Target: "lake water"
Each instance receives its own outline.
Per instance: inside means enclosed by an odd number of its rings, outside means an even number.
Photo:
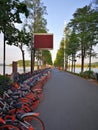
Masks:
[[[77,67],[75,69],[75,73],[80,73],[81,72],[81,68]],[[98,68],[92,68],[91,70],[96,73],[98,73]],[[84,68],[84,72],[85,71],[89,70],[89,68]],[[71,70],[71,69],[70,68],[70,70]]]
[[[5,73],[7,74],[11,74],[12,72],[12,67],[10,66],[6,66],[5,69]],[[23,73],[23,68],[22,67],[18,67],[18,71],[19,73]],[[0,66],[0,74],[3,74],[3,66]],[[26,72],[30,72],[30,67],[26,67]]]
[[[12,72],[12,67],[8,66],[6,66],[5,69],[5,73],[7,74],[11,74]],[[18,67],[18,71],[19,73],[23,73],[23,68],[22,67]],[[3,74],[3,66],[0,66],[0,74]],[[96,73],[98,73],[98,68],[92,68],[92,70]],[[80,68],[76,68],[75,71],[77,73],[78,73],[82,70]],[[30,72],[30,67],[26,67],[26,72]],[[86,69],[88,68],[84,68],[84,71],[88,70]]]

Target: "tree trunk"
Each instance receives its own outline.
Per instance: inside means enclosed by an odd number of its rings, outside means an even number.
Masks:
[[[81,61],[81,74],[84,70],[84,63],[85,51],[84,47],[82,46],[81,52],[82,56]]]
[[[89,54],[89,71],[91,71],[91,60],[92,50],[92,46],[91,46]]]
[[[24,50],[21,50],[22,52],[23,64],[23,71],[25,74],[25,59],[24,54]]]
[[[68,68],[68,56],[66,54],[65,60],[66,58],[65,63],[65,67],[67,71]]]
[[[5,61],[6,53],[6,49],[5,36],[5,29],[4,31],[4,46],[3,50],[4,48],[3,53],[3,75],[5,75]]]
[[[33,73],[33,66],[32,68],[33,64],[33,52],[31,47],[31,73]]]
[[[84,70],[84,55],[82,55],[82,59],[81,63],[82,61],[81,66],[81,72],[85,71]]]
[[[75,64],[76,60],[75,59],[75,54],[74,57],[74,74],[75,72]]]
[[[73,73],[73,55],[72,58],[72,66],[71,70]]]
[[[35,49],[33,49],[32,58],[32,72],[33,74],[35,63]]]
[[[31,73],[33,73],[34,69],[35,57],[35,50],[32,42],[31,44]],[[32,39],[32,41],[33,41],[33,40]]]
[[[91,46],[89,54],[89,78],[90,78],[91,66],[91,57],[92,51],[91,53],[92,49],[92,46]]]
[[[39,70],[40,63],[39,62],[40,58],[39,57],[39,50],[38,52],[38,59],[37,57],[38,61],[36,62],[38,62],[37,66],[37,70]]]

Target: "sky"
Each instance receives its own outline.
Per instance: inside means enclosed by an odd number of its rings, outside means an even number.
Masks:
[[[53,61],[55,60],[57,51],[59,48],[61,39],[62,39],[63,36],[64,24],[66,20],[66,25],[73,17],[73,13],[78,9],[76,8],[81,8],[90,3],[90,0],[57,0],[59,1],[55,0],[42,0],[42,1],[46,7],[47,13],[49,15],[45,15],[45,19],[47,20],[47,27],[49,31],[48,33],[53,33],[53,50],[51,50],[52,57]],[[11,61],[16,61],[22,59],[21,52],[19,48],[12,46],[6,45],[6,64],[9,64],[13,62]],[[0,63],[3,63],[3,36],[4,35],[0,34]],[[27,50],[25,52],[25,58],[26,60],[30,60],[30,56]]]

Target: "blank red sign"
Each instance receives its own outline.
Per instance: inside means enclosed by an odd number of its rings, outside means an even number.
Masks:
[[[46,33],[42,34],[44,33],[40,34],[41,33],[37,34],[39,33],[35,34],[34,35],[34,48],[37,49],[53,49],[53,34],[48,34]]]

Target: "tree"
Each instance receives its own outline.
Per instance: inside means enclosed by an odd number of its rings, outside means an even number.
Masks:
[[[29,45],[29,49],[31,52],[31,73],[33,72],[34,68],[35,54],[36,50],[34,49],[33,38],[33,33],[46,33],[47,31],[46,27],[47,23],[46,19],[44,17],[45,14],[47,14],[46,11],[46,6],[44,6],[43,2],[40,1],[42,0],[31,0],[33,1],[29,0],[25,0],[25,2],[27,6],[30,13],[28,19],[26,19],[26,23],[25,24],[30,33],[32,38],[31,39],[31,44]]]
[[[23,71],[25,74],[25,57],[24,48],[23,50],[24,45],[27,46],[29,46],[29,44],[31,40],[30,34],[26,32],[25,28],[24,28],[20,31],[19,32],[17,38],[17,40],[15,46],[19,47],[22,53],[23,63]]]
[[[89,33],[87,35],[87,39],[89,39],[87,42],[88,50],[87,51],[87,55],[89,58],[89,71],[91,71],[91,58],[95,56],[96,56],[96,55],[93,49],[93,46],[96,46],[98,43],[98,12],[96,10],[92,10],[88,20],[87,22],[89,23],[88,26],[88,31]]]
[[[52,58],[51,54],[49,50],[42,50],[42,57],[43,65],[49,64],[47,65],[52,65]]]
[[[68,59],[72,61],[72,72],[74,67],[74,71],[75,73],[75,68],[76,56],[77,52],[79,49],[79,43],[77,37],[77,36],[74,31],[74,29],[68,36],[68,38],[65,51],[67,55],[67,56],[72,57],[72,59]]]
[[[60,43],[60,47],[57,52],[55,62],[54,60],[54,65],[60,67],[62,67],[63,69],[64,63],[64,40],[63,37]]]
[[[93,37],[93,41],[94,41],[95,37],[94,39],[94,36],[97,31],[98,26],[97,28],[96,18],[94,17],[92,17],[93,11],[90,6],[85,6],[85,7],[77,9],[75,13],[73,14],[74,18],[70,20],[72,21],[70,23],[69,21],[69,26],[74,30],[76,34],[80,45],[79,46],[79,47],[81,51],[81,72],[83,72],[84,68],[84,60],[87,54],[88,46],[89,48],[88,43],[91,43],[92,41],[89,37]],[[98,14],[96,11],[96,16],[98,16]],[[92,25],[92,30],[91,28]],[[98,19],[97,20],[98,22]]]
[[[0,33],[1,31],[4,35],[4,54],[3,58],[4,56],[3,63],[4,61],[3,66],[3,73],[5,76],[5,48],[6,40],[9,41],[10,39],[10,42],[7,42],[11,44],[11,40],[13,41],[12,37],[10,38],[8,37],[12,36],[11,34],[12,32],[16,33],[18,31],[16,31],[17,29],[15,27],[15,23],[22,23],[20,16],[21,12],[23,15],[24,13],[27,18],[28,14],[28,11],[25,4],[23,2],[19,2],[19,0],[4,0],[0,1]]]

